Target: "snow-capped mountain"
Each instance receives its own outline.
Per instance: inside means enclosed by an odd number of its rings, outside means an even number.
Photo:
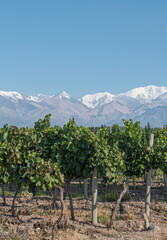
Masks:
[[[4,91],[0,91],[0,96],[7,97],[5,98],[18,99],[23,99],[23,97],[20,93],[13,91],[8,91],[10,92]]]
[[[91,108],[95,108],[95,107],[111,102],[114,98],[116,96],[107,92],[105,92],[103,93],[92,94],[86,95],[78,99],[80,101],[88,107]]]
[[[71,97],[67,92],[63,91],[61,93],[55,96],[55,98],[61,98],[59,99],[65,98],[70,99]]]
[[[69,99],[72,97],[66,92],[64,91],[59,94],[50,96],[43,94],[38,94],[26,97],[27,100],[37,102],[48,101],[49,99],[53,99],[52,100],[56,98],[61,98],[59,99],[65,98]]]
[[[167,87],[159,87],[151,85],[146,87],[142,87],[136,88],[131,90],[126,93],[119,94],[118,96],[125,96],[134,98],[142,100],[150,100],[158,98],[159,96],[167,92]]]
[[[140,101],[142,103],[148,102],[152,100],[157,98],[163,94],[167,92],[167,87],[159,87],[151,85],[146,87],[141,87],[133,89],[125,93],[116,94],[116,95],[106,92],[102,93],[92,94],[86,95],[81,98],[77,99],[80,101],[84,104],[90,108],[96,108],[96,107],[101,105],[106,104],[114,100],[120,101],[119,100],[124,97],[131,98],[133,98]]]
[[[116,123],[123,125],[122,118],[128,119],[132,119],[135,121],[140,120],[143,128],[149,121],[152,127],[161,127],[167,123],[167,87],[159,87],[151,86],[136,88],[124,93],[114,94],[108,92],[92,94],[88,94],[82,97],[77,99],[71,96],[66,91],[50,96],[43,94],[39,94],[25,97],[20,93],[12,91],[9,92],[5,91],[0,91],[0,128],[7,122],[9,125],[26,126],[32,127],[39,118],[44,118],[46,114],[51,113],[51,121],[52,125],[62,125],[69,121],[69,119],[73,117],[78,125],[91,126],[99,126],[103,125],[110,126]]]
[[[25,98],[30,101],[39,102],[43,101],[49,97],[49,98],[51,97],[43,94],[36,94],[38,95],[29,96]]]

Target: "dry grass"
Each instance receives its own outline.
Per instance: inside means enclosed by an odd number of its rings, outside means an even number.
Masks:
[[[158,223],[162,231],[143,231],[144,222],[142,216],[141,209],[144,209],[144,202],[123,202],[126,206],[127,212],[121,215],[118,210],[113,230],[108,231],[107,227],[109,223],[110,216],[114,203],[108,203],[98,202],[98,223],[96,227],[91,226],[91,200],[86,201],[82,199],[74,199],[74,205],[76,221],[72,222],[70,219],[70,209],[68,200],[65,201],[66,209],[66,216],[69,218],[67,230],[58,229],[56,240],[114,240],[118,239],[145,240],[167,240],[167,233],[166,224],[167,220],[164,211],[159,211],[159,209],[166,209],[167,206],[166,202],[152,203],[152,208],[156,211],[151,211],[150,224],[157,225]],[[10,206],[12,202],[12,198],[7,198],[7,202],[9,206],[6,207],[0,206],[0,239],[9,240],[17,239],[22,240],[22,239],[31,240],[51,240],[51,231],[53,222],[57,219],[60,213],[60,209],[53,211],[50,207],[53,200],[40,197],[38,200],[31,200],[29,195],[24,195],[19,198],[17,202],[17,214],[18,212],[20,221],[16,218],[11,218],[11,210]],[[1,199],[0,203],[2,203]]]
[[[62,240],[70,240],[68,239],[73,240],[91,240],[91,239],[90,237],[79,233],[73,230],[69,230],[66,232],[59,232],[57,235],[57,239]]]
[[[123,221],[129,220],[133,220],[135,218],[134,213],[125,213],[127,214],[117,216],[116,218],[117,222],[119,220],[125,220]]]

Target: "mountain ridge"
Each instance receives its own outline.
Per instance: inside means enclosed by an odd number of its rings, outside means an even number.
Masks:
[[[75,98],[66,92],[64,91],[56,95],[51,96],[39,93],[35,95],[25,96],[18,92],[14,91],[0,91],[0,118],[1,126],[6,123],[19,126],[23,126],[27,125],[32,127],[35,121],[36,121],[40,118],[44,118],[46,114],[51,113],[51,121],[53,125],[64,125],[70,118],[74,117],[77,123],[86,126],[91,126],[110,125],[115,123],[122,124],[122,118],[128,119],[131,118],[135,121],[140,120],[143,127],[147,121],[154,127],[161,127],[167,123],[167,87],[163,86],[159,87],[152,85],[145,87],[135,88],[124,93],[114,94],[107,92],[102,93],[88,94],[80,98]]]

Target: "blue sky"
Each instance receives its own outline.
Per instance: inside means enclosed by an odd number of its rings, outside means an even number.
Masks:
[[[50,95],[57,94],[64,90],[76,98],[88,94],[107,91],[114,94],[127,91],[136,87],[151,85],[162,86],[167,86],[167,0],[51,0],[30,0],[26,1],[20,0],[6,0],[0,2],[0,90],[13,91],[18,91],[25,95],[29,95],[39,93],[44,93]]]

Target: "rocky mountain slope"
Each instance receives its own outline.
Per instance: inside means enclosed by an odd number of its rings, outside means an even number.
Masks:
[[[163,127],[167,122],[167,87],[159,87],[150,85],[152,86],[136,88],[124,93],[116,94],[116,95],[106,92],[86,95],[78,99],[74,98],[64,91],[57,95],[49,96],[41,94],[26,97],[17,92],[10,92],[0,91],[0,124],[1,128],[6,122],[10,125],[25,126],[33,127],[35,121],[36,121],[40,118],[44,118],[46,114],[51,113],[51,121],[52,125],[59,125],[63,126],[70,118],[74,117],[78,125],[91,126],[112,125],[117,123],[122,125],[122,118],[128,119],[131,118],[135,121],[140,121],[143,128],[149,121],[152,127]]]

